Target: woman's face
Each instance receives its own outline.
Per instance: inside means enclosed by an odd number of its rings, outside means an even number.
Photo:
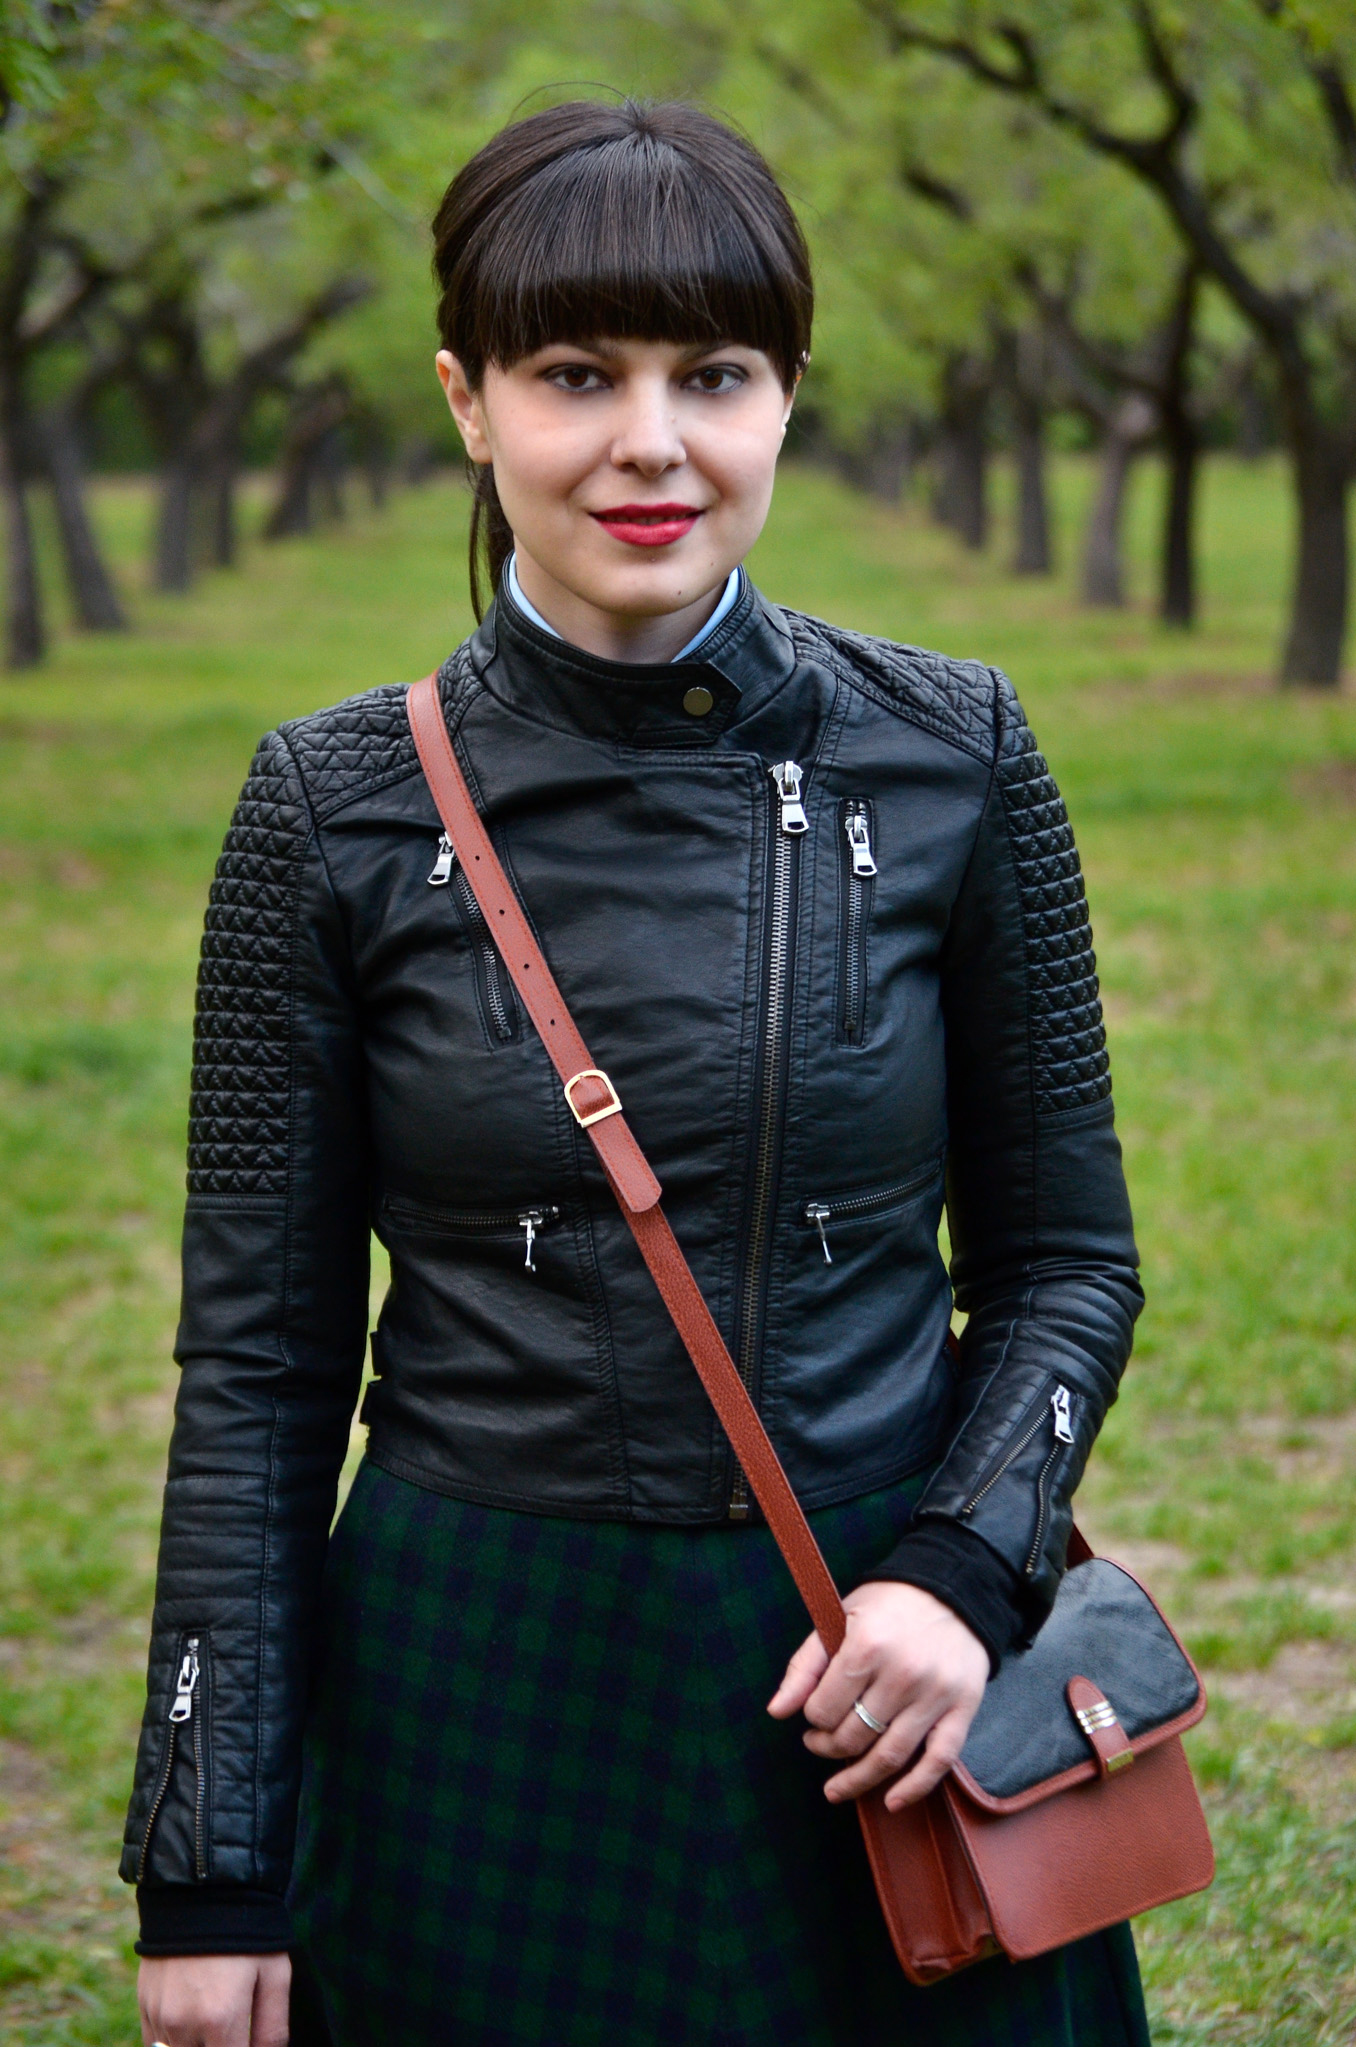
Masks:
[[[514,534],[519,576],[525,596],[566,638],[609,658],[658,662],[672,657],[709,615],[732,568],[743,559],[764,525],[791,401],[766,354],[741,345],[687,347],[663,342],[597,340],[588,346],[554,344],[504,369],[489,366],[479,391],[471,391],[458,360],[445,350],[437,356],[438,372],[469,455],[477,464],[492,463],[500,502]]]

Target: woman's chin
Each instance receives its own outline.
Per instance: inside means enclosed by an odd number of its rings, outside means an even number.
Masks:
[[[570,576],[557,575],[555,579],[575,601],[616,619],[651,619],[676,613],[720,591],[729,576],[729,567],[711,563],[709,556],[699,561],[681,561],[670,551],[635,550],[633,559],[596,568]]]

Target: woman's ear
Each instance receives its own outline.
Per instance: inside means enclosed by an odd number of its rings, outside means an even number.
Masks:
[[[472,390],[462,364],[450,351],[440,349],[435,358],[436,371],[468,455],[472,462],[482,465],[490,464],[493,458],[485,427],[484,414],[479,395]]]

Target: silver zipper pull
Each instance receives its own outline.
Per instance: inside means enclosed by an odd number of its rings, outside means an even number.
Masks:
[[[1055,1439],[1060,1442],[1070,1444],[1075,1442],[1071,1412],[1071,1395],[1068,1389],[1059,1384],[1051,1396]]]
[[[545,1219],[545,1212],[539,1208],[523,1212],[518,1218],[519,1224],[525,1235],[525,1269],[535,1273],[536,1269],[533,1253],[536,1235]]]
[[[191,1719],[193,1708],[193,1696],[199,1681],[200,1669],[197,1653],[198,1638],[190,1638],[176,1682],[176,1696],[169,1710],[168,1719],[173,1724],[181,1724]]]
[[[805,1214],[807,1220],[816,1225],[824,1256],[825,1262],[831,1265],[833,1261],[827,1241],[825,1225],[831,1214],[829,1206],[820,1202],[811,1202],[806,1205]]]
[[[437,856],[434,867],[427,878],[429,886],[443,886],[448,884],[456,857],[452,842],[445,832],[439,839]]]
[[[878,871],[873,855],[870,836],[869,815],[864,804],[846,812],[845,828],[852,854],[852,871],[855,876],[873,877]]]
[[[808,820],[800,799],[803,771],[795,762],[787,761],[771,767],[770,772],[776,786],[780,807],[779,823],[782,832],[789,835],[798,835],[808,831]]]

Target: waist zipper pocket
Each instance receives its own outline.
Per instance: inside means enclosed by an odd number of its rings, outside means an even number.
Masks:
[[[812,1200],[804,1203],[803,1214],[805,1222],[816,1229],[825,1264],[834,1263],[826,1232],[831,1222],[856,1220],[887,1212],[933,1184],[940,1170],[936,1159],[904,1181],[879,1189],[826,1201]]]
[[[1035,1532],[1024,1566],[1025,1575],[1033,1577],[1038,1563],[1049,1511],[1048,1487],[1055,1465],[1074,1442],[1075,1396],[1060,1382],[1047,1394],[1043,1392],[1033,1415],[1029,1408],[1017,1426],[1016,1438],[1002,1456],[1001,1460],[961,1509],[962,1516],[969,1517],[1017,1459],[1047,1426],[1052,1430],[1052,1440],[1037,1477],[1037,1516]]]
[[[860,1044],[864,1039],[868,981],[867,935],[872,898],[873,879],[878,871],[873,849],[873,822],[870,804],[861,799],[849,799],[841,805],[842,851],[839,1038],[843,1043]]]
[[[395,1224],[474,1236],[506,1235],[516,1230],[524,1234],[524,1270],[536,1273],[535,1250],[538,1237],[561,1219],[559,1205],[549,1204],[503,1209],[462,1210],[420,1203],[388,1196],[382,1200],[381,1213]]]
[[[194,1783],[193,1814],[194,1876],[201,1881],[208,1875],[206,1845],[206,1763],[201,1684],[200,1636],[195,1635],[185,1638],[173,1698],[167,1714],[167,1733],[162,1763],[145,1828],[137,1872],[138,1883],[145,1879],[154,1830],[169,1789],[180,1744],[186,1745],[191,1755]]]

